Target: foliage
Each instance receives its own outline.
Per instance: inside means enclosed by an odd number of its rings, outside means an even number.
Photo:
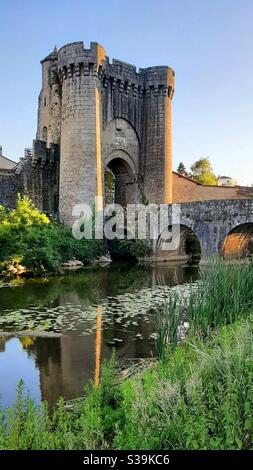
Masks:
[[[184,176],[188,176],[188,174],[185,166],[183,162],[180,162],[178,166],[177,171],[178,173],[184,175]]]
[[[188,310],[188,315],[191,326],[198,334],[208,335],[212,329],[234,322],[240,316],[247,315],[248,311],[253,308],[253,272],[251,264],[239,264],[235,262],[228,264],[218,260],[213,262],[207,272],[202,273],[200,282],[197,284],[197,288],[191,293]]]
[[[196,181],[202,184],[207,185],[217,185],[217,180],[213,172],[211,164],[208,158],[207,157],[203,157],[195,162],[191,167],[191,173],[192,171],[191,177]]]
[[[156,332],[156,354],[159,360],[166,360],[171,350],[174,350],[178,342],[178,329],[182,321],[183,315],[183,307],[176,295],[170,297],[167,304],[158,310],[158,314]]]
[[[15,209],[9,210],[0,205],[0,228],[5,227],[10,227],[18,229],[29,226],[36,226],[49,224],[50,221],[46,215],[38,211],[38,210],[29,198],[26,196],[23,197],[19,194],[17,197],[16,205]]]
[[[78,240],[74,239],[71,230],[62,226],[50,222],[46,215],[39,212],[28,198],[19,196],[17,200],[16,208],[12,210],[8,211],[2,208],[0,212],[0,266],[3,267],[11,263],[21,263],[29,269],[36,271],[46,270],[52,272],[56,272],[59,270],[61,263],[75,258],[87,264],[105,252],[104,242],[100,240]]]
[[[150,247],[146,241],[137,239],[118,239],[116,238],[108,242],[109,249],[113,260],[119,260],[131,260],[135,261],[139,259],[149,255],[151,251]]]
[[[252,266],[247,264],[241,265],[237,263],[227,264],[219,260],[214,260],[209,268],[206,272],[202,272],[200,280],[191,288],[189,298],[187,302],[187,308],[185,301],[177,296],[170,297],[167,303],[159,311],[157,326],[156,353],[158,359],[163,359],[167,357],[168,353],[175,348],[178,342],[178,332],[183,321],[187,317],[187,322],[189,322],[192,334],[203,339],[207,338],[218,328],[232,323],[242,316],[247,316],[249,310],[253,310],[253,275]]]
[[[112,171],[107,168],[104,174],[104,182],[106,198],[108,203],[113,203],[114,197],[112,194],[115,190],[115,177]]]
[[[149,204],[149,200],[145,194],[142,194],[140,200],[141,204],[145,206],[148,206]]]

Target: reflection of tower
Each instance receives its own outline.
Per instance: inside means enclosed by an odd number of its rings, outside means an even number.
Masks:
[[[0,337],[0,352],[4,352],[5,350],[6,338],[4,337]]]
[[[62,381],[64,396],[68,399],[81,396],[83,392],[83,388],[89,379],[92,379],[94,374],[94,349],[95,339],[94,335],[86,336],[81,336],[75,330],[63,335],[61,339],[61,359]]]
[[[102,320],[101,316],[102,314],[102,308],[98,306],[97,308],[96,327],[96,333],[95,354],[95,367],[94,382],[95,386],[99,385],[100,368],[101,354],[101,340]]]
[[[40,374],[40,384],[42,400],[46,400],[51,407],[59,398],[59,397],[64,395],[64,391],[62,381],[61,352],[60,340],[57,338],[36,338],[36,339],[33,345],[30,349],[35,355],[36,366],[39,368]]]

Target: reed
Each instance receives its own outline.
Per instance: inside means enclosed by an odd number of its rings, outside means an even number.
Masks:
[[[178,343],[179,337],[179,329],[182,322],[184,309],[182,303],[179,299],[177,295],[173,294],[173,296],[169,297],[168,302],[163,306],[159,308],[157,312],[156,329],[155,351],[158,359],[164,361],[167,359],[169,353],[174,350]]]
[[[209,336],[212,331],[220,326],[230,324],[239,318],[248,314],[253,308],[253,270],[251,265],[247,264],[239,264],[235,262],[228,264],[219,260],[213,262],[209,270],[202,274],[196,289],[192,290],[190,295],[187,314],[191,327],[195,333],[205,336]]]

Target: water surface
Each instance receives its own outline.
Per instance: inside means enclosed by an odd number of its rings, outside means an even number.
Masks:
[[[72,274],[57,278],[14,281],[8,284],[0,283],[0,331],[11,332],[31,330],[57,334],[58,337],[50,338],[25,336],[8,338],[0,335],[0,407],[12,405],[15,399],[17,381],[23,379],[30,395],[38,402],[42,399],[48,401],[50,405],[54,404],[60,396],[70,399],[81,396],[84,384],[99,372],[100,361],[110,357],[114,347],[121,363],[140,358],[150,357],[154,349],[154,335],[156,320],[156,306],[166,302],[171,286],[197,280],[199,269],[190,267],[170,266],[147,268],[123,265],[112,265],[99,270]]]

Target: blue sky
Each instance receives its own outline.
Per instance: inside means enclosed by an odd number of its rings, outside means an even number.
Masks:
[[[40,2],[28,0],[0,0],[0,61],[1,65],[0,82],[0,140],[5,155],[16,160],[23,154],[23,148],[30,145],[35,135],[37,99],[40,87],[40,60],[50,52],[55,45],[59,47],[70,41],[83,40],[87,47],[91,41],[97,41],[104,46],[109,57],[121,59],[141,67],[156,65],[168,65],[175,69],[176,75],[175,94],[173,100],[173,166],[175,170],[180,160],[188,167],[201,156],[209,156],[216,173],[236,177],[242,183],[253,184],[253,0],[247,0],[65,0],[44,0]]]

